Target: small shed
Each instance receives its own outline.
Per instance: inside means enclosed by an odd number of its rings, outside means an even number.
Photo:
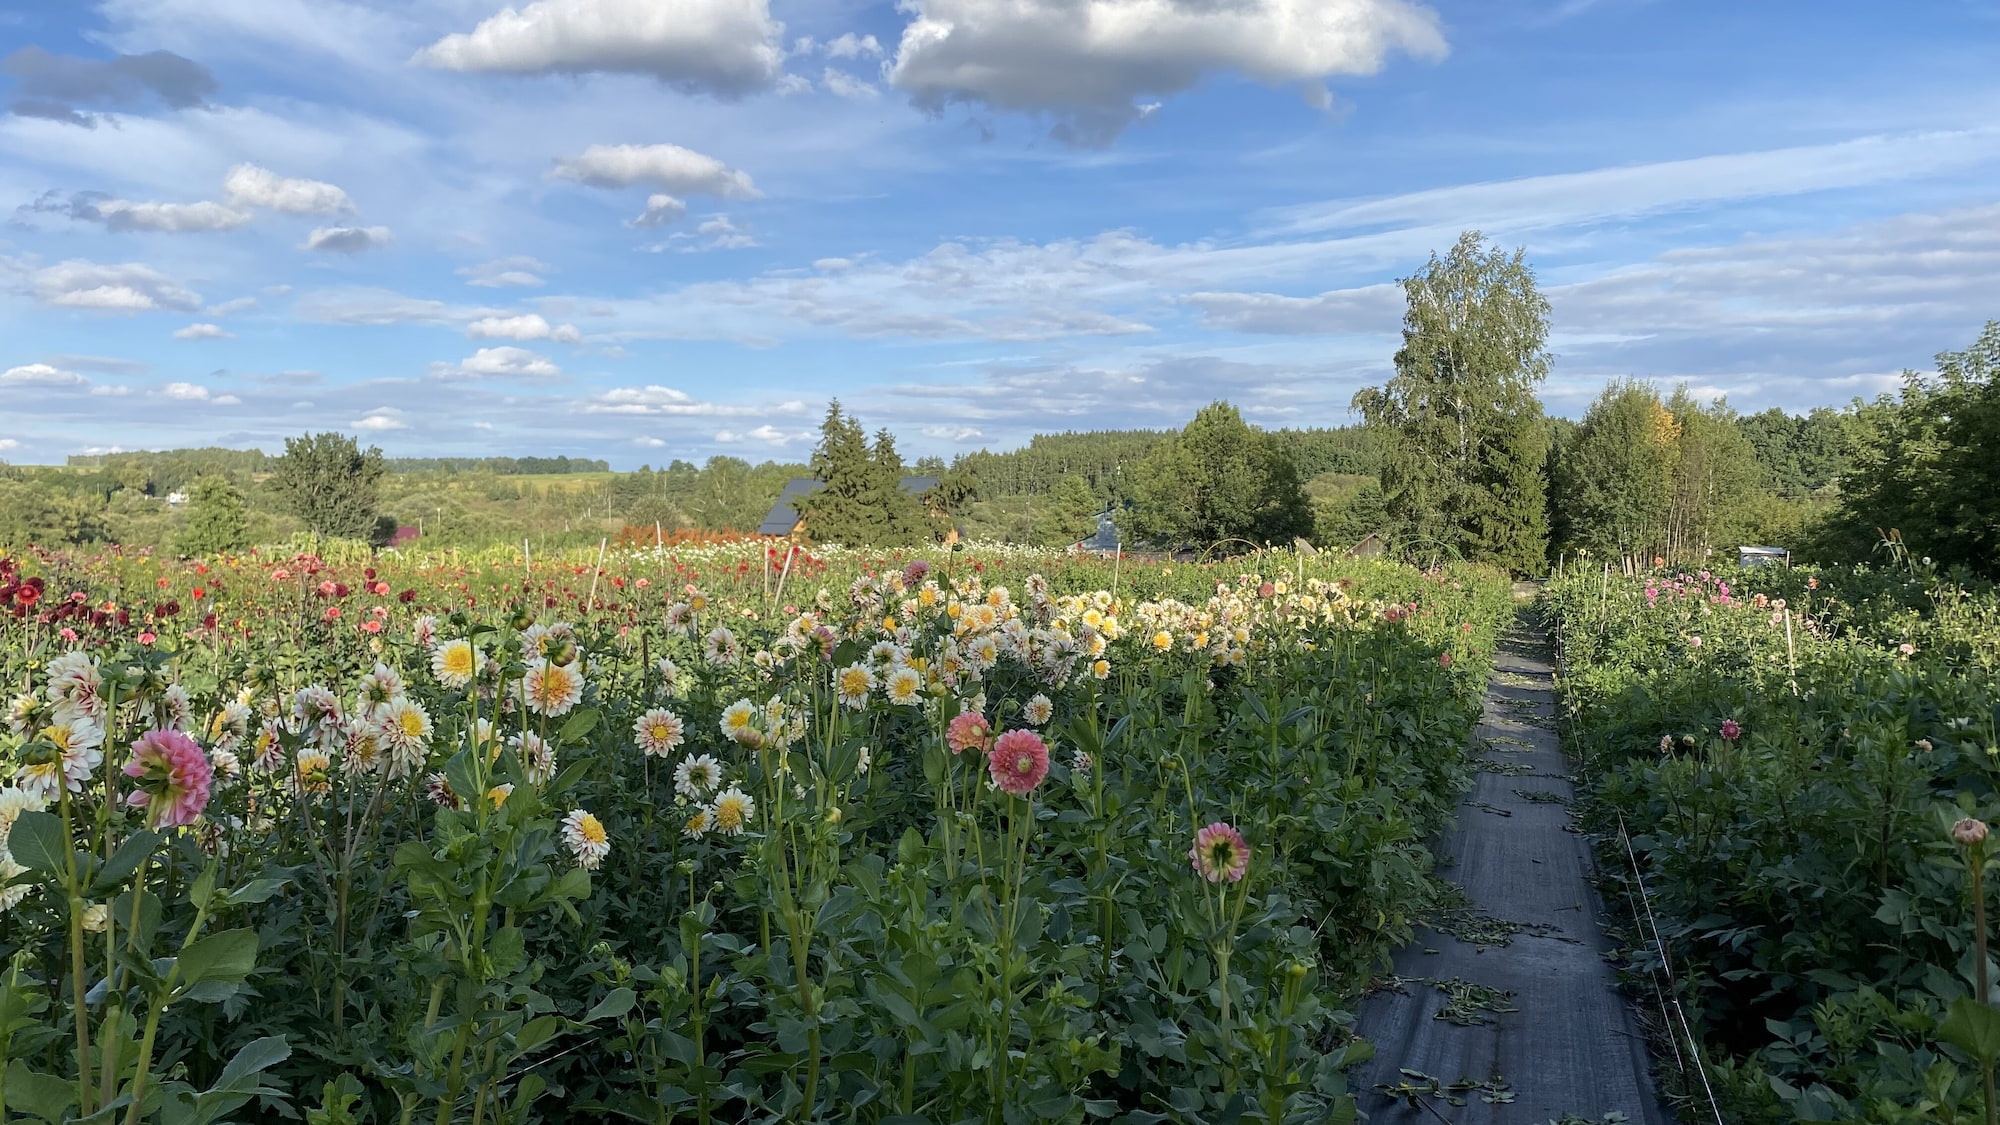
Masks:
[[[1347,557],[1372,559],[1382,557],[1387,551],[1387,542],[1380,533],[1371,533],[1344,553]]]
[[[759,535],[784,537],[794,534],[799,528],[801,517],[797,507],[797,499],[820,490],[825,485],[816,478],[792,478],[786,484],[757,530]],[[899,489],[907,495],[920,496],[938,484],[940,478],[928,475],[903,475],[899,482]]]

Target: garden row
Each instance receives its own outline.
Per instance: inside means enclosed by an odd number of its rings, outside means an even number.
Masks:
[[[141,555],[0,559],[0,669],[12,687],[0,812],[6,887],[0,919],[0,1113],[184,1122],[308,1112],[314,1122],[631,1120],[924,1122],[1330,1120],[1353,1113],[1341,1068],[1362,1054],[1343,1010],[1430,901],[1426,837],[1450,811],[1508,587],[1493,574],[1270,556],[1210,566],[1139,564],[1016,551],[779,555],[737,547],[613,556],[605,565],[330,564],[314,556],[179,563]]]
[[[1670,1012],[1646,906],[1650,907],[1703,1061],[1668,1080],[1708,1118],[1707,1082],[1729,1121],[1992,1121],[1984,1106],[2000,1041],[2000,1015],[1974,999],[1990,978],[1974,895],[1991,860],[1984,825],[2000,815],[2000,604],[1990,592],[1967,592],[1907,560],[1885,571],[1826,573],[1774,569],[1619,576],[1600,571],[1561,577],[1547,593],[1560,627],[1567,741],[1591,787],[1584,820],[1604,844],[1604,874],[1623,888],[1633,920],[1629,966],[1647,1007]],[[1662,1015],[1658,1055],[1666,1065],[1689,1050],[1678,1023]]]

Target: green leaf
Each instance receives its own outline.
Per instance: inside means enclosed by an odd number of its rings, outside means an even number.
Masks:
[[[160,845],[163,838],[158,833],[142,830],[125,839],[98,872],[90,887],[91,894],[101,894],[121,885],[129,879]]]
[[[206,911],[213,896],[217,877],[217,864],[212,861],[207,864],[191,886],[188,893],[188,901],[200,911]]]
[[[229,893],[225,900],[228,905],[238,905],[265,902],[280,891],[289,880],[265,878],[255,880]]]
[[[258,939],[256,931],[246,928],[220,932],[199,939],[186,947],[178,957],[179,987],[186,988],[204,981],[240,982],[255,968]]]
[[[24,1060],[14,1059],[6,1069],[7,1108],[39,1117],[50,1122],[62,1122],[66,1110],[75,1103],[75,1084],[58,1077],[29,1070]]]
[[[1938,1026],[1938,1035],[1941,1040],[1963,1050],[1983,1066],[1991,1066],[2000,1061],[2000,1011],[1971,997],[1960,997],[1952,1002],[1946,1017]]]
[[[613,990],[588,1011],[583,1018],[583,1022],[589,1023],[608,1018],[613,1019],[622,1017],[632,1009],[636,1002],[637,997],[635,991],[628,987],[620,987]]]
[[[552,1039],[560,1031],[563,1020],[557,1015],[544,1015],[526,1023],[515,1035],[515,1045],[517,1057],[528,1053]]]
[[[221,1090],[227,1087],[234,1087],[245,1079],[286,1059],[292,1054],[288,1043],[282,1035],[256,1039],[242,1047],[225,1067],[212,1090]]]
[[[597,724],[601,715],[596,709],[586,708],[572,713],[558,730],[557,739],[559,743],[570,743],[585,737]]]
[[[52,874],[64,873],[71,856],[69,840],[57,815],[42,811],[25,811],[20,814],[7,836],[6,845],[17,862],[30,869]]]

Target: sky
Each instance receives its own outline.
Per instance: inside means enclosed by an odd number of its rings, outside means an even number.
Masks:
[[[1727,0],[532,0],[13,0],[0,25],[0,459],[53,464],[74,453],[213,445],[280,450],[285,436],[336,428],[398,456],[585,455],[625,468],[712,456],[803,459],[830,397],[897,437],[905,457],[1014,447],[1039,431],[1176,426],[1219,397],[1263,427],[1345,425],[1354,391],[1387,378],[1399,337],[1404,279],[1469,228],[1526,254],[1552,307],[1547,408],[1576,417],[1611,377],[1683,383],[1745,411],[1836,405],[1886,392],[2000,316],[2000,0]]]

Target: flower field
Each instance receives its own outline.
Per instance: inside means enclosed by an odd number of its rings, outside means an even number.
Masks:
[[[1587,817],[1606,845],[1603,870],[1637,902],[1631,864],[1636,861],[1724,1116],[1735,1121],[1991,1122],[1992,1067],[2000,1058],[2000,1015],[1980,998],[1991,978],[1984,923],[1984,876],[1993,859],[1985,824],[2000,815],[2000,600],[1941,581],[1923,567],[1902,565],[1885,572],[1730,571],[1726,574],[1572,575],[1550,589],[1562,632],[1568,737],[1596,790]],[[1631,965],[1649,1007],[1659,998],[1650,929],[1635,924]],[[1699,1075],[1691,1065],[1679,1077],[1697,1117],[1711,1114]],[[1688,1046],[1671,1023],[1661,1030],[1661,1059],[1679,1058]]]
[[[1465,747],[1510,591],[1496,573],[1278,555],[1206,565],[1143,563],[1009,549],[783,555],[742,543],[552,559],[245,557],[188,562],[127,553],[0,558],[0,664],[9,688],[0,809],[0,1117],[183,1122],[299,1117],[327,1125],[364,1121],[1308,1122],[1353,1117],[1342,1067],[1365,1055],[1344,1011],[1432,898],[1426,840],[1448,813],[1469,771]]]

